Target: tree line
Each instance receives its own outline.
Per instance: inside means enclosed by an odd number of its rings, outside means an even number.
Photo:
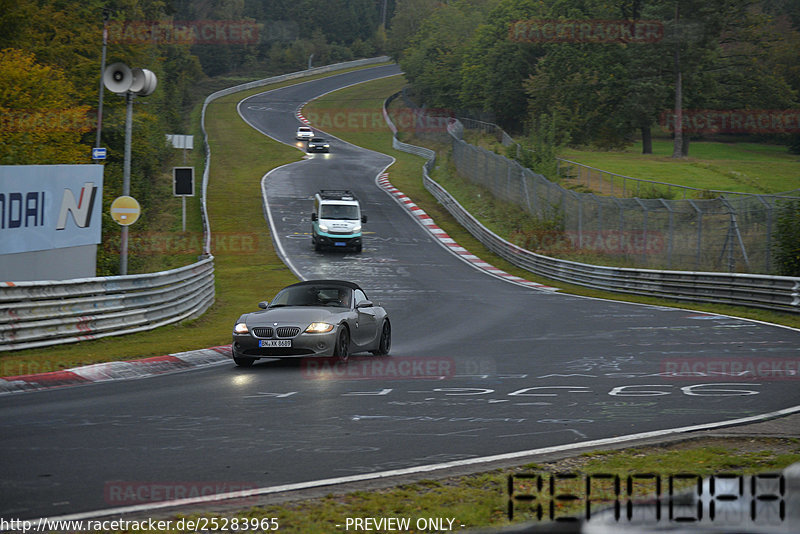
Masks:
[[[399,0],[387,37],[388,51],[399,61],[421,105],[451,109],[477,118],[488,117],[510,131],[526,135],[542,129],[542,123],[555,124],[559,143],[615,149],[641,139],[644,153],[652,152],[652,134],[667,132],[673,137],[676,157],[688,155],[689,139],[716,134],[749,135],[789,144],[800,153],[797,117],[800,83],[800,3],[792,0],[457,0],[440,3],[418,0]],[[741,112],[760,110],[761,114]]]

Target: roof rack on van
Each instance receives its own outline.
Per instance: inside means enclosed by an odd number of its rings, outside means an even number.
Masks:
[[[347,190],[320,190],[319,194],[322,199],[329,200],[356,200],[355,195],[351,191]]]

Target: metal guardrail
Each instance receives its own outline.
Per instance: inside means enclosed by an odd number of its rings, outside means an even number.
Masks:
[[[0,352],[42,347],[144,331],[198,316],[205,312],[214,302],[214,260],[210,250],[211,236],[206,204],[211,156],[205,125],[205,114],[208,104],[217,98],[248,89],[327,72],[389,61],[387,56],[326,66],[255,81],[216,92],[206,98],[203,105],[201,123],[206,153],[201,196],[204,231],[203,254],[198,262],[187,266],[162,272],[136,275],[100,277],[58,281],[0,282]]]
[[[180,268],[151,274],[87,278],[62,281],[0,282],[0,351],[42,347],[146,330],[198,316],[212,304],[214,299],[214,257],[209,257],[194,264]]]
[[[428,158],[423,170],[423,184],[445,208],[477,239],[495,253],[517,266],[549,279],[603,290],[684,300],[731,304],[800,313],[800,277],[791,277],[748,274],[683,271],[668,271],[600,266],[559,259],[541,255],[520,247],[498,236],[479,222],[440,185],[429,177],[429,171],[436,153],[430,150],[400,142],[396,137],[397,130],[391,122],[387,109],[389,103],[401,93],[397,93],[385,100],[383,114],[395,135],[392,146],[399,150],[412,153]]]

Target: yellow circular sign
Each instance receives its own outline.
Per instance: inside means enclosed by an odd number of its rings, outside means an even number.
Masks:
[[[139,217],[141,212],[139,203],[133,198],[129,196],[119,196],[111,204],[110,212],[113,219],[119,224],[125,226],[133,224]]]

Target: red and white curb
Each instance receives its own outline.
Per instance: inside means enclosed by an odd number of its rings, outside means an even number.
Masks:
[[[298,120],[306,125],[311,125],[310,121],[304,117],[302,113],[301,108],[298,108],[295,113],[295,115]]]
[[[402,192],[393,186],[388,179],[388,173],[382,173],[377,181],[378,185],[390,194],[403,206],[446,248],[470,264],[496,277],[521,285],[541,290],[554,291],[559,289],[530,281],[506,272],[484,261],[461,246],[442,229],[438,227],[430,216]]]
[[[226,345],[137,360],[107,362],[51,372],[4,377],[0,377],[0,394],[29,391],[86,384],[116,380],[135,379],[218,364],[229,360],[230,345]]]

